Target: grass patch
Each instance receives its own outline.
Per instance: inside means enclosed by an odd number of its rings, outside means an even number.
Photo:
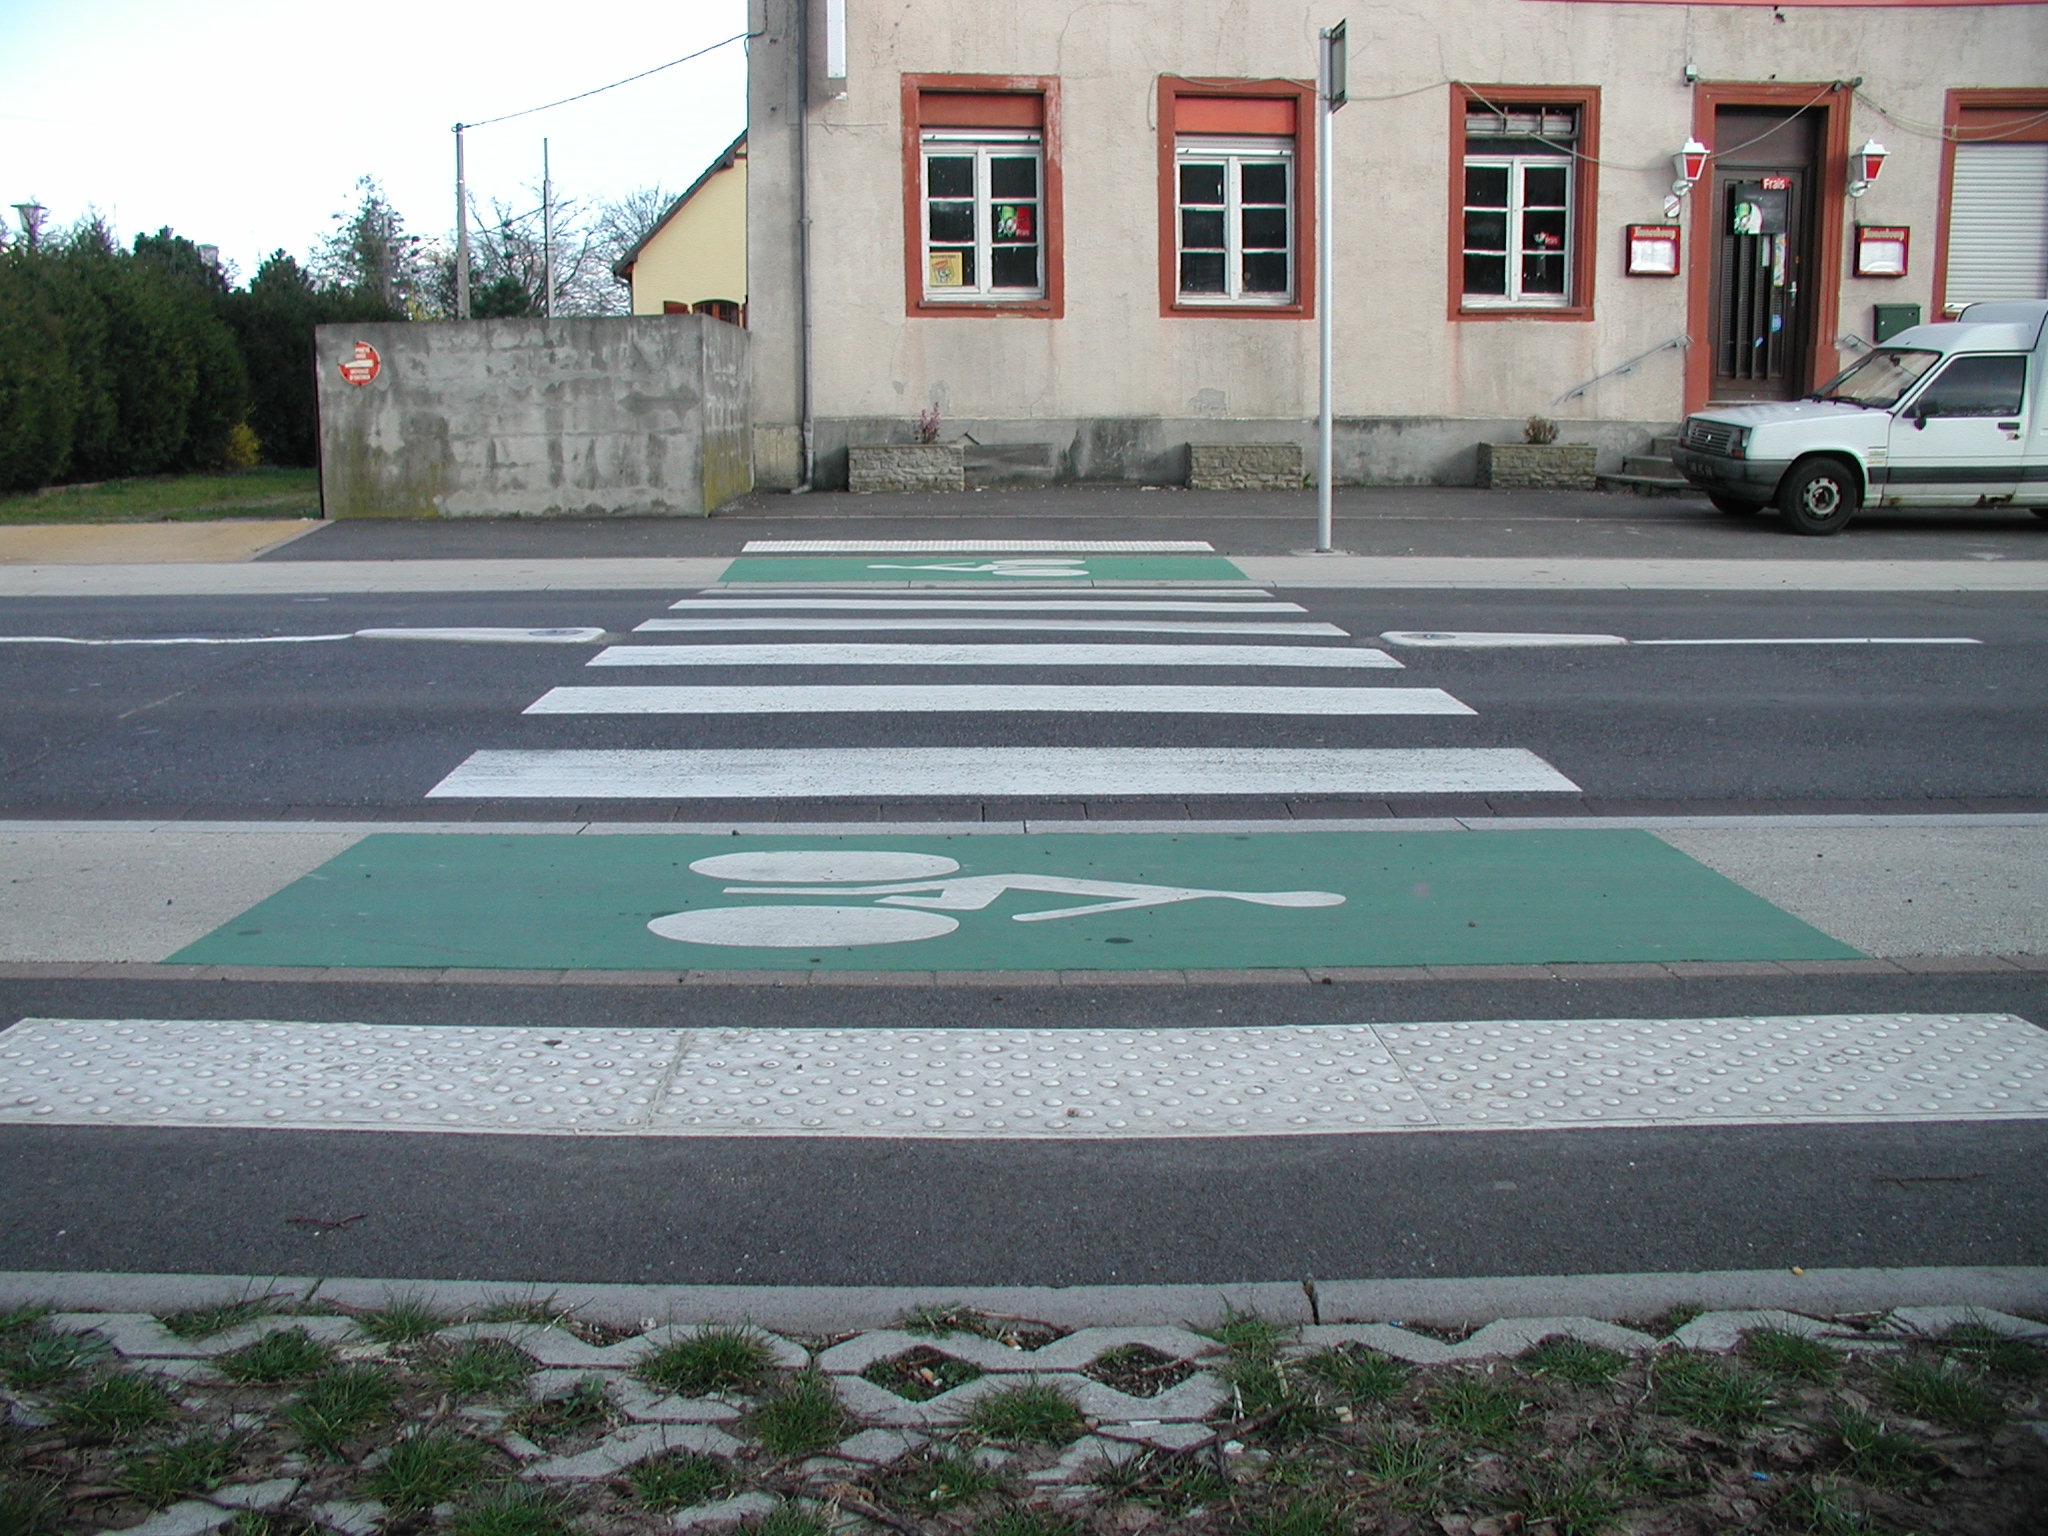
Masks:
[[[1842,1359],[1839,1353],[1820,1341],[1779,1328],[1765,1327],[1748,1330],[1743,1334],[1739,1349],[1741,1356],[1758,1369],[1779,1380],[1815,1384],[1830,1383],[1840,1374]]]
[[[1673,1305],[1665,1311],[1645,1321],[1642,1330],[1658,1338],[1668,1338],[1693,1321],[1704,1315],[1707,1309],[1702,1305],[1681,1303]]]
[[[830,1536],[828,1528],[821,1520],[792,1504],[784,1503],[743,1528],[751,1536]]]
[[[1227,1305],[1224,1317],[1210,1328],[1194,1330],[1199,1334],[1215,1341],[1234,1354],[1253,1354],[1274,1355],[1295,1337],[1295,1330],[1290,1326],[1269,1321],[1250,1311],[1241,1312]]]
[[[1614,1526],[1623,1504],[1592,1469],[1549,1466],[1537,1471],[1527,1479],[1516,1503],[1529,1527],[1548,1530],[1556,1536],[1593,1536]]]
[[[184,1339],[208,1338],[271,1314],[276,1304],[270,1297],[248,1297],[234,1301],[182,1309],[157,1315],[157,1321],[175,1336]]]
[[[1397,1504],[1408,1507],[1429,1503],[1451,1477],[1454,1465],[1442,1442],[1434,1436],[1389,1428],[1370,1433],[1357,1444],[1356,1467],[1372,1490],[1389,1493]]]
[[[1178,1385],[1197,1372],[1195,1365],[1144,1345],[1132,1343],[1118,1346],[1106,1351],[1083,1368],[1083,1374],[1129,1396],[1153,1397]]]
[[[1458,1374],[1448,1378],[1429,1392],[1423,1401],[1426,1420],[1439,1429],[1486,1442],[1499,1442],[1512,1438],[1524,1429],[1524,1417],[1533,1405],[1523,1393],[1480,1374]]]
[[[972,1403],[965,1420],[969,1430],[988,1439],[1015,1443],[1064,1444],[1079,1436],[1087,1428],[1079,1404],[1065,1388],[1034,1380],[998,1389]]]
[[[0,1381],[21,1390],[41,1391],[75,1378],[105,1358],[111,1346],[98,1334],[56,1331],[33,1321],[0,1339]]]
[[[437,1353],[425,1363],[426,1373],[452,1395],[460,1397],[510,1397],[523,1395],[527,1377],[537,1368],[532,1358],[514,1346],[499,1340],[473,1340]]]
[[[280,1384],[315,1377],[331,1369],[335,1359],[334,1347],[314,1339],[304,1327],[276,1330],[245,1346],[217,1357],[212,1364],[232,1381],[242,1384]]]
[[[56,1536],[61,1528],[65,1504],[57,1483],[41,1478],[20,1478],[0,1473],[0,1531],[13,1536]]]
[[[1283,1440],[1318,1433],[1335,1419],[1330,1409],[1300,1385],[1281,1358],[1254,1351],[1233,1355],[1219,1373],[1232,1394],[1234,1416],[1257,1421],[1258,1431],[1269,1438]]]
[[[283,518],[318,515],[319,479],[315,468],[264,467],[245,471],[142,477],[74,487],[53,487],[41,493],[0,496],[0,524],[114,523],[174,520],[203,520],[243,516]]]
[[[388,1345],[414,1343],[431,1336],[450,1324],[451,1319],[431,1307],[420,1296],[393,1297],[379,1308],[357,1315],[354,1322],[357,1329],[376,1342]]]
[[[1974,1372],[1942,1360],[1910,1359],[1895,1363],[1883,1373],[1885,1396],[1894,1406],[1910,1414],[1965,1433],[1992,1434],[2006,1418],[2003,1405]]]
[[[1980,1324],[1960,1324],[1946,1331],[1936,1340],[1936,1346],[1949,1358],[1972,1365],[1993,1375],[2024,1381],[2035,1380],[2048,1373],[2048,1354],[2037,1344],[2001,1333]]]
[[[1838,1490],[1815,1482],[1800,1482],[1788,1487],[1772,1505],[1771,1511],[1775,1527],[1804,1536],[1863,1536],[1874,1529],[1866,1518],[1841,1502]]]
[[[1579,1387],[1598,1387],[1611,1384],[1628,1364],[1628,1358],[1619,1352],[1569,1337],[1557,1337],[1544,1340],[1518,1357],[1520,1363],[1533,1372]]]
[[[1003,1486],[999,1474],[950,1447],[932,1447],[918,1455],[902,1460],[883,1474],[879,1487],[891,1500],[921,1509],[942,1510],[958,1507],[988,1495]]]
[[[776,1363],[773,1348],[759,1332],[749,1327],[721,1326],[703,1327],[688,1337],[671,1342],[643,1356],[633,1372],[642,1382],[688,1398],[716,1393],[758,1390],[770,1376]]]
[[[919,1346],[892,1357],[876,1361],[859,1374],[864,1379],[910,1401],[926,1401],[982,1376],[985,1372],[973,1364],[950,1357],[928,1346]]]
[[[609,1424],[616,1415],[616,1408],[604,1383],[596,1377],[584,1377],[566,1392],[549,1397],[515,1411],[505,1421],[506,1428],[545,1445],[595,1431]]]
[[[1657,1362],[1650,1402],[1655,1410],[1698,1426],[1725,1433],[1741,1433],[1762,1422],[1771,1404],[1767,1388],[1757,1377],[1709,1353],[1679,1349],[1663,1355]]]
[[[1207,1457],[1149,1449],[1114,1465],[1106,1463],[1096,1471],[1093,1481],[1114,1496],[1157,1507],[1168,1515],[1181,1516],[1230,1497],[1234,1486]]]
[[[1323,1496],[1292,1495],[1280,1503],[1253,1512],[1244,1524],[1248,1536],[1336,1536],[1353,1528],[1334,1500]]]
[[[1410,1370],[1403,1362],[1380,1352],[1358,1345],[1344,1345],[1310,1354],[1299,1362],[1300,1371],[1327,1387],[1348,1404],[1359,1405],[1382,1401],[1395,1396],[1405,1388],[1410,1378]]]
[[[364,1478],[361,1487],[370,1496],[394,1508],[409,1511],[426,1509],[474,1491],[486,1475],[486,1448],[476,1440],[448,1433],[431,1431],[401,1438],[392,1446],[389,1456]]]
[[[443,1536],[570,1536],[575,1528],[560,1496],[533,1488],[507,1487],[456,1512],[437,1528]]]
[[[31,1327],[35,1327],[56,1309],[48,1304],[37,1303],[16,1305],[9,1307],[0,1307],[0,1340]]]
[[[716,1456],[677,1451],[651,1457],[627,1467],[624,1475],[640,1505],[660,1513],[690,1507],[724,1497],[742,1481],[732,1464]]]
[[[833,1387],[817,1370],[807,1370],[791,1378],[780,1392],[759,1404],[751,1418],[752,1428],[767,1450],[780,1457],[808,1456],[838,1443],[846,1434],[850,1422]]]
[[[1850,1409],[1837,1407],[1831,1425],[1841,1449],[1841,1467],[1861,1481],[1892,1488],[1912,1488],[1929,1480],[1934,1465],[1920,1444],[1907,1435],[1887,1429],[1877,1418]]]
[[[383,1421],[389,1414],[398,1392],[398,1383],[388,1370],[372,1364],[354,1364],[329,1371],[307,1384],[297,1401],[286,1407],[281,1417],[309,1451],[340,1460],[347,1443]]]
[[[973,1527],[974,1536],[1075,1536],[1079,1526],[1073,1520],[1031,1508],[1011,1506],[998,1511],[979,1521]]]
[[[214,1433],[193,1435],[149,1451],[137,1452],[124,1460],[115,1482],[150,1508],[160,1508],[189,1494],[209,1492],[227,1479],[241,1462],[244,1442],[240,1435]]]
[[[88,1437],[114,1439],[125,1438],[170,1418],[176,1405],[164,1383],[156,1376],[127,1372],[110,1372],[55,1398],[52,1410],[56,1423],[67,1430]]]
[[[1027,1350],[1034,1349],[1063,1335],[1061,1330],[1034,1320],[994,1315],[958,1303],[943,1306],[931,1305],[916,1307],[905,1313],[896,1326],[903,1331],[922,1336],[943,1338],[955,1333],[965,1333],[1003,1343],[1010,1347]]]

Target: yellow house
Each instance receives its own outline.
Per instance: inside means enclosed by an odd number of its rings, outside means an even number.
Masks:
[[[615,276],[630,283],[633,315],[704,312],[736,324],[745,325],[747,140],[742,133],[671,206],[645,237],[614,266]]]

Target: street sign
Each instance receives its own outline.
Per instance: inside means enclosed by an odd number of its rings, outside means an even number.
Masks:
[[[379,374],[382,360],[375,348],[367,343],[359,341],[354,344],[352,357],[337,364],[341,375],[348,383],[358,386],[367,385]]]
[[[1331,112],[1340,109],[1347,101],[1348,56],[1346,35],[1348,18],[1322,33],[1322,95]]]

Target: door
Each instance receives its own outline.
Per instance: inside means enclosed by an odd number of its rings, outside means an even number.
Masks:
[[[1895,413],[1889,436],[1888,462],[1882,486],[1872,488],[1885,504],[1974,505],[1980,500],[2009,501],[2018,491],[2024,445],[2026,357],[2015,355],[1964,355],[1950,360]]]
[[[1711,398],[1718,403],[1797,399],[1810,388],[1812,338],[1810,276],[1815,271],[1812,198],[1818,180],[1815,159],[1821,124],[1817,113],[1723,106],[1716,111],[1711,213],[1717,231],[1711,317],[1715,351]]]

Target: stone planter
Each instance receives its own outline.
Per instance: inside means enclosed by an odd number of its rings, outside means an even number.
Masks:
[[[856,492],[935,492],[964,490],[963,452],[959,443],[855,444],[849,447],[849,490]]]
[[[1483,488],[1507,488],[1595,490],[1595,446],[1589,443],[1481,443],[1477,445],[1478,485]]]
[[[1202,490],[1298,490],[1303,486],[1302,452],[1297,444],[1189,444],[1188,488]]]

